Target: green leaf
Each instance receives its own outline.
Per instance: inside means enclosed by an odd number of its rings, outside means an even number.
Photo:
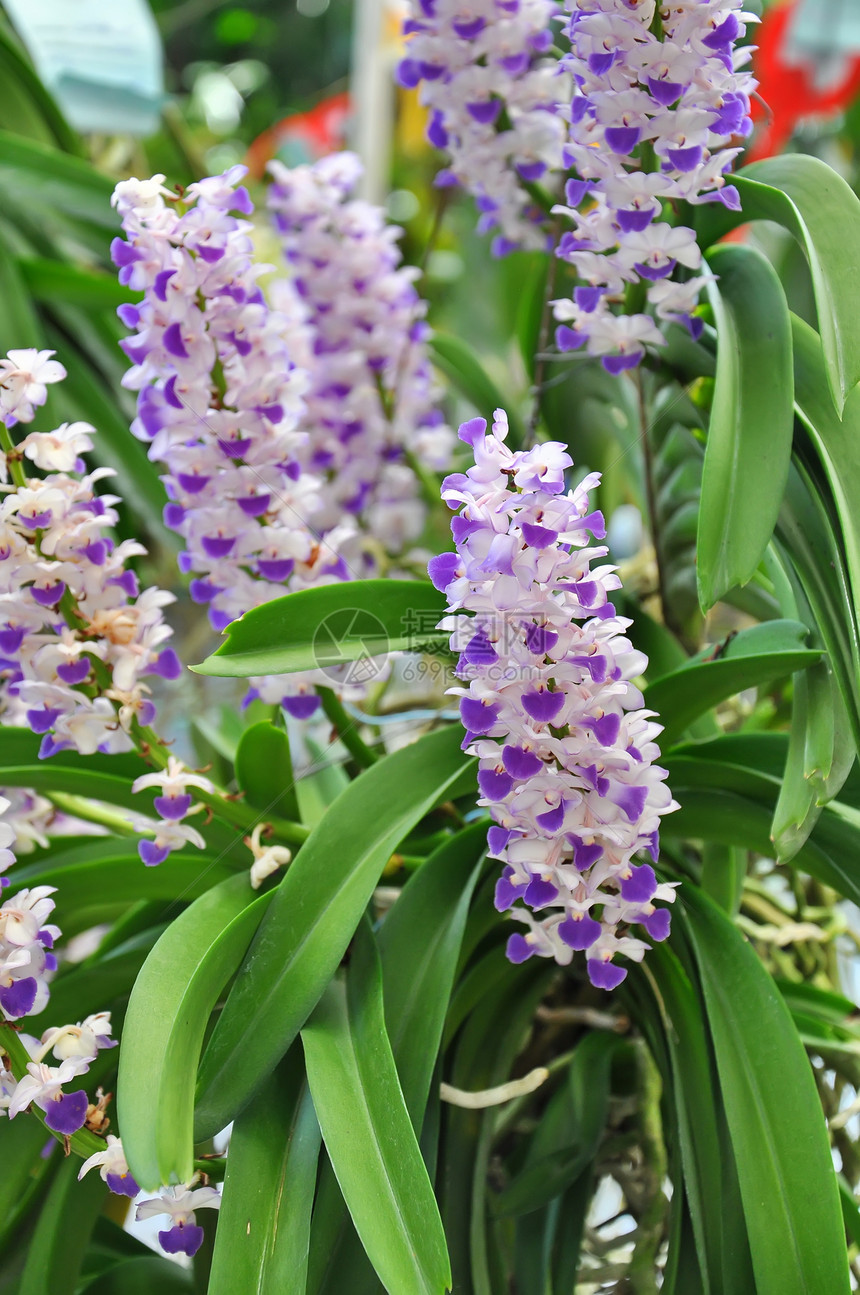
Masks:
[[[130,1258],[112,1267],[98,1276],[94,1282],[86,1286],[84,1295],[151,1295],[157,1291],[159,1295],[191,1295],[193,1289],[191,1274],[184,1271],[174,1263],[155,1255]]]
[[[263,721],[251,726],[243,732],[237,748],[235,760],[235,774],[240,789],[244,791],[247,803],[266,814],[273,813],[294,821],[299,821],[299,811],[288,736],[286,732],[269,721]]]
[[[46,1142],[45,1128],[38,1122],[25,1116],[13,1119],[3,1118],[0,1122],[0,1162],[3,1166],[3,1172],[0,1176],[0,1253],[20,1231],[24,1219],[39,1193],[46,1176],[55,1167],[56,1159],[45,1159],[41,1154]],[[59,1153],[57,1148],[52,1148],[55,1158]]]
[[[439,847],[409,880],[377,934],[382,967],[386,1022],[403,1093],[417,1134],[420,1130],[441,1040],[469,906],[486,848],[486,823],[473,824]]]
[[[15,885],[49,885],[58,887],[62,908],[67,912],[106,906],[119,907],[143,898],[188,901],[196,898],[214,885],[234,875],[236,871],[204,852],[175,852],[164,864],[156,868],[145,868],[138,855],[133,841],[93,838],[91,846],[65,852],[60,850],[33,864],[19,864],[15,870]]]
[[[820,660],[822,651],[805,647],[808,628],[797,621],[777,620],[740,631],[721,644],[704,649],[680,668],[651,682],[645,691],[646,705],[659,713],[664,727],[663,743],[671,746],[693,721],[722,701],[747,689],[762,685],[795,672]]]
[[[860,380],[860,321],[857,310],[857,271],[855,250],[860,240],[860,202],[847,182],[823,161],[809,155],[797,154],[771,158],[749,165],[733,177],[741,196],[742,212],[715,211],[716,203],[699,219],[700,246],[707,246],[739,224],[756,219],[771,220],[785,227],[804,248],[810,267],[830,389],[837,409],[841,411],[848,395]]]
[[[151,770],[142,759],[134,755],[109,756],[100,754],[84,757],[73,751],[59,752],[48,760],[39,761],[40,736],[24,728],[0,727],[0,785],[25,786],[41,792],[62,791],[141,810],[141,800],[130,791],[133,779]]]
[[[331,983],[302,1031],[310,1088],[327,1150],[361,1242],[386,1289],[399,1295],[440,1295],[452,1285],[444,1233],[434,1195],[402,1095],[384,1019],[381,972],[373,935],[366,924],[360,931],[345,976]]]
[[[120,1050],[117,1104],[124,1149],[133,1175],[145,1191],[173,1181],[188,1182],[193,1172],[193,1101],[197,1062],[209,1017],[228,981],[237,969],[274,892],[255,898],[246,875],[234,877],[206,892],[170,925],[147,958],[131,994]]]
[[[195,670],[199,673],[226,677],[289,673],[306,670],[338,667],[341,663],[383,656],[390,651],[419,651],[424,644],[446,647],[449,635],[434,628],[447,611],[447,600],[430,583],[422,581],[382,579],[339,583],[302,590],[271,601],[248,612],[229,626],[227,640]]]
[[[840,1293],[850,1290],[846,1250],[836,1180],[826,1129],[810,1065],[782,997],[749,943],[712,902],[691,886],[684,888],[683,897],[692,942],[701,973],[707,1011],[746,1219],[758,1295]]]
[[[855,616],[860,617],[860,520],[857,515],[856,502],[860,493],[860,461],[857,450],[860,433],[860,388],[848,394],[841,419],[834,408],[828,387],[824,354],[819,336],[801,320],[792,315],[795,362],[795,395],[798,414],[808,431],[826,473],[836,506],[840,524],[840,534],[853,594]]]
[[[403,1096],[417,1136],[421,1134],[430,1086],[437,1063],[446,1014],[470,902],[486,847],[486,822],[466,828],[436,850],[410,879],[382,922],[377,935],[382,970],[386,1024]],[[337,1292],[349,1285],[351,1295],[363,1295],[366,1289],[377,1290],[378,1284],[361,1251],[360,1244],[342,1202],[338,1226],[336,1201],[332,1203],[331,1168],[320,1179],[320,1198],[324,1200],[325,1236],[320,1218],[316,1215],[311,1290]]]
[[[84,160],[32,140],[25,140],[6,131],[0,131],[0,179],[5,194],[37,208],[47,207],[65,219],[79,220],[101,230],[106,252],[107,235],[119,232],[120,221],[110,201],[114,186],[112,181]]]
[[[309,1232],[320,1144],[320,1131],[299,1055],[289,1055],[234,1123],[208,1290],[208,1295],[266,1295],[305,1295]]]
[[[497,1214],[525,1214],[538,1209],[559,1196],[592,1164],[604,1132],[609,1105],[611,1064],[613,1054],[623,1041],[616,1036],[594,1032],[587,1035],[576,1047],[564,1087],[551,1102],[543,1118],[543,1124],[552,1121],[552,1139],[543,1139],[554,1144],[556,1148],[541,1155],[541,1125],[532,1139],[525,1167],[500,1194],[494,1205]],[[559,1114],[563,1123],[559,1129]],[[568,1144],[558,1146],[560,1140]]]
[[[74,1295],[80,1279],[81,1268],[91,1233],[108,1193],[97,1172],[91,1172],[79,1183],[77,1179],[80,1162],[76,1156],[69,1156],[60,1167],[39,1215],[18,1289],[17,1295]]]
[[[841,538],[836,532],[827,505],[812,477],[800,464],[794,464],[791,470],[778,524],[779,547],[785,556],[784,567],[792,583],[811,608],[818,636],[826,648],[848,717],[856,749],[860,750],[860,637],[844,560]]]
[[[212,1136],[236,1116],[292,1042],[338,966],[385,865],[401,840],[432,807],[444,799],[469,767],[459,749],[459,731],[452,727],[431,733],[374,764],[344,790],[311,833],[284,877],[216,1026],[201,1065],[198,1110],[198,1138]]]
[[[54,98],[44,84],[22,44],[15,36],[6,18],[0,15],[0,63],[4,84],[3,119],[6,126],[13,126],[16,134],[51,140],[67,152],[80,155],[83,151],[80,139],[68,123]]]
[[[776,273],[764,256],[746,246],[724,246],[711,251],[708,263],[720,282],[708,289],[718,328],[717,370],[703,469],[697,541],[697,576],[701,609],[707,610],[734,586],[747,584],[761,561],[776,524],[789,467],[793,426],[793,369],[790,320],[784,293]]]
[[[115,276],[100,270],[84,269],[70,263],[37,257],[19,259],[18,265],[23,280],[32,298],[41,304],[50,306],[58,302],[82,306],[97,310],[113,310],[128,302],[133,293],[117,281]]]
[[[429,347],[434,364],[452,383],[461,394],[473,405],[478,415],[490,421],[497,407],[508,411],[511,447],[515,448],[523,443],[523,427],[517,415],[511,411],[511,400],[504,395],[487,373],[475,352],[465,341],[453,335],[434,332],[429,341]]]

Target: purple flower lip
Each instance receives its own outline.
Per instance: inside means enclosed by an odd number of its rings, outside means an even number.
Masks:
[[[293,559],[265,559],[259,558],[256,565],[258,573],[266,580],[276,583],[280,583],[287,579],[292,572],[295,564]]]
[[[619,209],[616,213],[618,223],[622,231],[626,233],[633,232],[642,232],[652,223],[657,209],[652,207],[644,210],[636,209]]]
[[[83,548],[82,552],[87,559],[94,565],[99,566],[103,565],[109,552],[109,548],[107,542],[101,538],[90,542]]]
[[[187,793],[174,796],[161,796],[155,797],[153,803],[157,813],[163,819],[174,821],[178,821],[184,818],[191,806],[192,796]]]
[[[41,529],[49,525],[52,518],[52,511],[50,509],[37,513],[31,514],[19,513],[18,516],[23,525],[32,530]]]
[[[582,721],[584,727],[589,729],[600,744],[607,747],[613,746],[617,740],[620,729],[620,716],[610,713],[596,719],[588,718]]]
[[[465,728],[474,735],[488,734],[495,725],[498,718],[500,707],[497,703],[487,705],[470,697],[465,697],[461,699],[459,708],[461,719]]]
[[[264,495],[254,495],[242,497],[237,500],[238,505],[247,516],[252,517],[262,516],[269,508],[271,501],[271,495],[266,494]]]
[[[167,858],[170,852],[169,848],[156,846],[154,842],[150,840],[141,840],[138,844],[138,852],[143,863],[147,866],[156,866],[164,862]]]
[[[215,560],[227,557],[235,545],[236,537],[220,536],[201,536],[201,545],[207,556]]]
[[[695,145],[682,148],[667,150],[667,156],[673,167],[683,173],[689,173],[695,170],[702,160],[703,151],[701,146]]]
[[[670,258],[665,264],[657,264],[645,262],[635,264],[635,268],[640,277],[645,278],[651,281],[657,281],[668,277],[674,269],[677,263],[674,259]]]
[[[587,964],[588,974],[592,984],[597,988],[608,990],[613,990],[627,977],[626,969],[619,967],[612,962],[599,959],[588,959]]]
[[[47,1102],[45,1108],[45,1125],[55,1132],[69,1136],[80,1130],[85,1123],[88,1104],[86,1091],[78,1090]]]
[[[479,16],[471,19],[465,19],[452,22],[453,29],[461,39],[471,40],[480,34],[486,25],[483,17]]]
[[[604,295],[604,289],[600,287],[594,287],[583,285],[579,285],[574,290],[574,299],[577,306],[585,312],[590,313],[597,309]]]
[[[551,692],[547,690],[536,689],[532,691],[524,693],[522,697],[522,704],[528,715],[538,723],[552,723],[560,714],[566,702],[565,692]]]
[[[162,338],[164,349],[175,358],[185,359],[189,358],[182,336],[180,323],[172,323],[165,328]]]
[[[671,926],[671,915],[668,909],[661,907],[656,909],[649,915],[643,916],[639,919],[651,938],[657,942],[661,942],[669,937]]]
[[[176,479],[182,490],[189,494],[195,495],[201,492],[210,481],[211,477],[195,474],[178,473]]]
[[[495,99],[487,101],[474,101],[466,104],[467,111],[472,118],[480,124],[493,125],[502,112],[502,100]]]
[[[59,708],[32,708],[26,712],[31,729],[34,733],[41,734],[49,732],[53,727],[61,712]]]
[[[16,654],[22,643],[26,632],[24,627],[14,627],[7,624],[3,629],[0,629],[0,653],[5,656],[12,656]]]
[[[114,1194],[130,1197],[132,1198],[137,1195],[140,1189],[136,1181],[130,1173],[120,1175],[108,1172],[106,1176],[106,1183],[110,1191]]]
[[[586,914],[582,915],[574,914],[561,922],[558,928],[558,933],[561,939],[571,948],[577,951],[585,950],[599,938],[601,931],[600,923]]]
[[[553,648],[558,640],[558,634],[544,626],[531,623],[526,627],[526,645],[533,654],[543,656]]]
[[[282,708],[293,718],[301,720],[310,718],[316,712],[320,705],[320,698],[313,694],[300,694],[295,696],[285,696],[281,701]]]
[[[58,665],[57,670],[58,677],[66,684],[73,686],[80,684],[86,679],[90,672],[90,661],[88,657],[83,656],[75,661]]]
[[[617,375],[626,370],[635,368],[640,362],[644,356],[644,349],[640,348],[624,354],[603,356],[601,362],[603,366],[610,374]]]
[[[524,779],[532,777],[544,770],[544,762],[532,751],[509,744],[504,747],[502,753],[502,761],[507,772],[516,779]]]
[[[558,896],[558,888],[550,882],[540,877],[533,877],[529,883],[523,896],[524,902],[535,910],[552,903]]]
[[[190,1257],[194,1255],[203,1243],[204,1235],[203,1228],[196,1224],[184,1223],[178,1223],[169,1229],[158,1233],[158,1241],[166,1253],[171,1254],[183,1253]]]
[[[544,549],[555,543],[558,537],[558,532],[554,530],[538,525],[524,522],[521,527],[522,535],[529,547],[537,549]]]
[[[630,876],[621,879],[621,896],[626,902],[643,903],[649,903],[657,889],[657,879],[653,868],[649,863],[638,866],[630,866]]]
[[[605,139],[609,148],[618,155],[629,155],[639,142],[641,135],[640,127],[622,127],[607,127],[605,131]]]
[[[560,352],[568,352],[580,348],[588,339],[586,333],[575,330],[566,325],[560,325],[556,328],[555,335],[556,344]]]
[[[31,1011],[35,1002],[38,985],[37,980],[33,977],[25,977],[12,981],[7,985],[0,985],[0,1005],[9,1017],[18,1018],[28,1015]]]
[[[247,454],[252,444],[252,440],[249,436],[232,440],[228,439],[218,440],[218,444],[221,451],[228,457],[236,460],[244,458]]]
[[[536,821],[544,831],[553,834],[557,833],[561,828],[564,821],[566,810],[563,800],[558,806],[542,814],[536,815]]]
[[[507,874],[497,880],[494,895],[494,906],[498,912],[504,912],[511,908],[515,901],[523,895],[527,888],[527,884],[516,885],[511,883]]]
[[[602,54],[592,53],[588,59],[588,66],[590,71],[597,76],[601,76],[610,70],[616,60],[620,55],[616,52]]]
[[[506,948],[506,957],[513,963],[518,964],[524,962],[534,955],[535,949],[529,944],[525,936],[515,933],[509,937]]]
[[[647,77],[647,85],[651,95],[662,107],[671,107],[681,96],[686,87],[681,83],[675,83],[665,79]]]
[[[412,59],[407,58],[401,60],[397,67],[395,75],[398,84],[405,89],[411,89],[416,88],[422,78],[422,69],[420,63]]]
[[[488,800],[498,801],[506,798],[514,787],[514,779],[502,769],[479,770],[477,777],[478,785],[482,797]]]

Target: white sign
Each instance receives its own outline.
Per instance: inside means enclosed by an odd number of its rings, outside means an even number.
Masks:
[[[164,99],[162,46],[159,33],[147,0],[4,0],[4,6],[28,50],[42,81],[53,94],[72,125],[81,132],[128,133],[145,136],[157,129],[161,105]]]

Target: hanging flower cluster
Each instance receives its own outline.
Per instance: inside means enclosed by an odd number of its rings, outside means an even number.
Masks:
[[[644,850],[657,860],[659,818],[677,807],[665,785],[655,738],[660,731],[634,682],[648,663],[623,634],[630,622],[617,616],[608,596],[621,585],[612,567],[600,563],[608,550],[591,542],[605,533],[601,513],[589,511],[588,491],[599,481],[596,473],[565,494],[563,472],[573,464],[563,445],[550,442],[519,453],[506,448],[507,417],[498,409],[490,436],[483,418],[462,425],[459,436],[473,447],[476,466],[443,482],[443,499],[458,512],[451,525],[457,551],[432,559],[429,569],[434,585],[445,592],[452,612],[466,612],[441,623],[453,630],[452,647],[461,652],[458,673],[469,685],[453,688],[467,733],[464,746],[479,759],[480,804],[488,807],[495,823],[489,834],[490,853],[506,864],[496,892],[496,905],[503,912],[522,899],[514,914],[528,929],[509,938],[507,956],[517,963],[535,954],[568,964],[575,950],[585,950],[589,977],[597,987],[614,988],[627,974],[613,960],[618,953],[639,961],[649,946],[629,929],[636,926],[658,941],[669,933],[669,913],[653,901],[673,899],[672,885],[658,885],[652,865],[633,861]]]
[[[406,460],[407,452],[428,468],[444,470],[449,466],[453,438],[436,403],[437,396],[426,346],[425,307],[414,286],[420,271],[400,265],[399,229],[386,223],[384,209],[351,197],[363,169],[354,153],[338,153],[293,170],[273,161],[268,202],[282,245],[290,277],[278,285],[278,301],[298,322],[293,335],[293,357],[309,376],[301,425],[308,433],[301,455],[304,467],[323,478],[319,511],[312,519],[316,529],[328,533],[344,515],[355,517],[362,529],[392,553],[420,534],[425,512],[415,474]]]
[[[156,714],[144,676],[155,674],[174,679],[182,669],[174,650],[165,646],[173,631],[163,621],[163,609],[174,596],[155,587],[140,592],[136,577],[125,561],[146,551],[136,540],[115,544],[108,532],[116,523],[115,496],[95,492],[98,484],[112,474],[106,467],[85,475],[80,454],[91,448],[92,427],[77,422],[48,433],[31,432],[2,458],[19,466],[23,454],[47,475],[16,478],[17,484],[0,487],[6,496],[0,506],[0,675],[5,693],[14,698],[31,730],[42,735],[41,757],[69,747],[85,754],[129,749],[132,722],[149,725]],[[6,428],[28,421],[46,398],[46,384],[65,377],[63,366],[48,358],[52,352],[14,351],[0,365],[0,403]]]
[[[49,999],[48,975],[56,969],[56,959],[52,950],[60,929],[48,922],[55,906],[51,897],[55,888],[42,886],[23,890],[6,901],[0,909],[0,1007],[7,1018],[14,1019],[43,1011]],[[2,802],[0,812],[4,811],[8,802]]]
[[[581,282],[571,298],[554,302],[558,347],[568,352],[584,345],[612,374],[639,364],[646,346],[664,343],[657,322],[641,308],[648,304],[659,320],[683,323],[695,336],[701,325],[692,318],[703,283],[701,254],[693,230],[661,218],[665,204],[680,199],[695,204],[717,201],[736,211],[740,205],[737,189],[725,177],[741,149],[731,141],[750,132],[750,97],[756,82],[744,69],[751,50],[734,48],[751,16],[740,13],[742,0],[685,0],[656,8],[654,0],[569,0],[571,53],[564,60],[574,84],[565,165],[576,170],[566,189],[566,205],[554,209],[572,219],[574,228],[563,236],[557,253],[574,267]],[[641,307],[632,313],[613,313],[612,303],[622,303],[631,284],[641,295]]]
[[[480,213],[479,230],[496,232],[492,249],[499,256],[517,247],[544,249],[547,235],[541,225],[543,215],[525,187],[561,165],[565,125],[557,110],[562,94],[558,64],[544,57],[553,44],[552,22],[559,10],[551,0],[416,0],[403,30],[410,37],[407,57],[399,64],[398,79],[404,87],[422,86],[421,97],[431,112],[427,135],[431,144],[450,153],[450,168],[439,175],[436,184],[459,184],[475,196]]]
[[[254,208],[241,181],[245,168],[236,167],[190,186],[180,201],[162,187],[164,176],[121,182],[113,194],[128,240],[116,239],[111,247],[121,283],[145,294],[141,304],[120,307],[120,318],[135,334],[121,344],[133,364],[123,383],[139,392],[134,434],[149,442],[148,457],[167,466],[167,521],[186,541],[180,568],[193,575],[191,596],[208,607],[212,627],[220,631],[245,611],[283,593],[288,577],[306,584],[342,563],[333,542],[317,544],[306,519],[316,510],[317,481],[302,475],[297,451],[303,439],[298,424],[305,381],[288,355],[281,318],[267,306],[257,280],[266,267],[253,262],[249,222],[232,213],[250,214]]]

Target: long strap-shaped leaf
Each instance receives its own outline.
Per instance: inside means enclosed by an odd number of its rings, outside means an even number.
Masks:
[[[848,395],[860,380],[860,315],[857,310],[858,276],[855,250],[860,234],[860,202],[848,183],[824,162],[806,154],[770,158],[744,168],[734,179],[741,196],[741,211],[733,213],[715,203],[696,211],[700,245],[707,246],[739,224],[758,218],[777,222],[787,229],[804,249],[810,267],[830,389],[836,409],[841,412]]]
[[[697,579],[701,606],[706,611],[731,588],[748,582],[762,558],[775,527],[789,469],[793,426],[793,369],[790,320],[785,295],[775,271],[763,255],[748,247],[724,246],[709,253],[709,263],[719,282],[709,290],[718,328],[717,371],[703,468],[697,539]]]
[[[231,878],[205,893],[172,923],[150,953],[131,994],[120,1051],[118,1086],[118,1111],[125,1153],[132,1172],[141,1187],[148,1190],[173,1181],[189,1181],[193,1171],[193,1101],[197,1064],[207,1022],[222,990],[239,965],[272,894],[255,899],[246,875]]]
[[[72,1295],[78,1287],[83,1260],[95,1222],[107,1195],[105,1187],[97,1174],[91,1174],[80,1183],[76,1180],[79,1164],[77,1157],[69,1157],[60,1167],[43,1206],[30,1246],[24,1270],[16,1289],[19,1295]]]
[[[305,1293],[310,1224],[320,1144],[319,1126],[307,1085],[300,1050],[297,1045],[234,1124],[208,1291],[210,1295],[301,1295]]]
[[[440,1295],[452,1286],[445,1236],[432,1188],[402,1094],[384,1020],[381,972],[372,933],[367,925],[360,930],[346,975],[330,984],[302,1033],[311,1093],[331,1162],[361,1241],[389,1295]]]
[[[693,886],[684,889],[683,901],[692,944],[699,967],[746,1220],[758,1295],[841,1295],[849,1290],[848,1265],[837,1185],[824,1120],[809,1063],[784,1000],[750,945],[716,905]]]
[[[198,1139],[213,1135],[239,1113],[298,1033],[337,968],[364,911],[383,868],[401,840],[432,806],[444,799],[468,768],[458,744],[459,733],[453,729],[441,729],[384,758],[351,783],[331,806],[299,852],[283,880],[233,988],[202,1060],[196,1126]]]

